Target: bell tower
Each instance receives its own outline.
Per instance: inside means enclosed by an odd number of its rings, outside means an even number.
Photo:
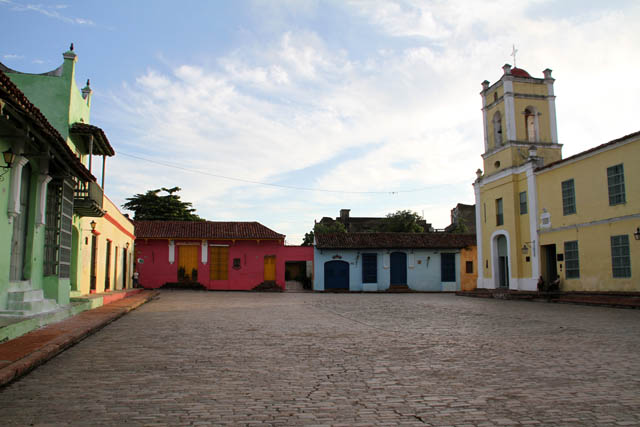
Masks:
[[[558,143],[555,105],[554,84],[555,79],[551,77],[552,70],[548,69],[543,71],[543,78],[532,78],[527,71],[504,64],[503,75],[493,86],[486,79],[482,84],[482,103],[484,138],[484,151],[482,155],[484,163],[484,175],[489,176],[504,170],[519,166],[529,160],[531,155],[535,155],[543,165],[562,159],[561,151],[562,145]]]

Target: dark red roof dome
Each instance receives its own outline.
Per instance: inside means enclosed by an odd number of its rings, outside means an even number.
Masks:
[[[511,71],[512,76],[521,77],[531,78],[530,74],[525,70],[520,68],[512,68]]]

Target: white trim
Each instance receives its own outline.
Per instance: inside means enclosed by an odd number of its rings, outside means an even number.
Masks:
[[[483,118],[483,122],[484,142],[484,151],[487,152],[489,148],[488,141],[488,127],[487,116],[487,112],[485,108],[482,109]],[[483,97],[483,102],[484,100],[484,95]]]
[[[538,227],[537,221],[538,213],[537,187],[536,182],[536,176],[534,172],[535,161],[530,161],[525,164],[526,168],[528,199],[529,206],[528,206],[530,241],[533,242],[530,244],[533,248],[530,255],[531,257],[531,276],[534,278],[539,277],[540,273],[540,263],[539,259],[540,255],[540,244],[537,231]]]
[[[511,262],[512,262],[511,249],[511,243],[509,233],[505,229],[495,230],[492,234],[490,239],[491,245],[491,253],[492,257],[491,262],[492,275],[493,287],[491,287],[495,289],[499,287],[498,282],[499,277],[497,269],[498,260],[499,260],[498,254],[498,250],[496,241],[498,236],[501,235],[505,236],[507,243],[507,252],[509,275],[509,289],[517,289],[517,282],[515,282],[513,277],[511,277],[512,273]]]
[[[507,142],[516,140],[515,106],[514,103],[513,82],[510,80],[504,80],[504,103],[505,109],[504,113],[506,132],[506,139],[504,139],[504,132],[503,135],[503,145]]]
[[[640,213],[636,214],[632,214],[619,217],[616,217],[582,223],[577,224],[573,224],[555,228],[542,229],[538,232],[544,234],[548,233],[561,231],[568,230],[572,230],[585,227],[601,225],[606,224],[610,224],[622,221],[635,219],[640,218]]]
[[[483,287],[484,273],[483,247],[482,244],[482,227],[481,208],[480,187],[479,182],[473,184],[474,188],[475,200],[476,243],[477,247],[477,271],[478,275],[477,280],[477,287],[479,288]]]
[[[557,126],[556,109],[555,105],[554,84],[554,80],[552,80],[546,84],[547,86],[548,95],[547,99],[548,101],[549,115],[549,119],[551,138],[552,143],[558,143]]]
[[[169,240],[168,244],[169,248],[168,259],[169,263],[172,264],[175,262],[175,244],[174,240]]]
[[[46,201],[48,184],[52,179],[52,177],[46,174],[40,174],[38,177],[38,195],[37,202],[36,215],[35,222],[36,226],[43,225],[46,223]]]
[[[557,164],[541,170],[534,172],[538,175],[546,172],[551,171],[564,166],[569,165],[582,160],[585,160],[596,155],[618,148],[627,144],[636,142],[640,142],[640,138],[637,134],[635,137],[623,140],[609,146],[606,146],[594,151],[586,153],[586,152],[576,154],[574,158],[569,158],[561,161]]]
[[[521,165],[516,167],[512,167],[505,169],[487,177],[482,178],[479,182],[481,187],[483,187],[488,184],[492,183],[498,180],[514,174],[519,174],[525,171],[525,165]]]
[[[201,260],[202,264],[207,264],[208,248],[208,244],[207,240],[202,240],[201,245]]]
[[[11,176],[9,196],[7,213],[9,218],[9,223],[11,224],[14,218],[18,216],[21,212],[20,205],[20,199],[22,176],[22,169],[29,161],[27,158],[17,154],[11,169]]]

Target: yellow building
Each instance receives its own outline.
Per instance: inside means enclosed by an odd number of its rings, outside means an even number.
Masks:
[[[120,212],[115,204],[104,195],[103,204],[104,216],[95,218],[87,217],[76,218],[74,225],[74,241],[77,233],[78,240],[78,261],[72,267],[72,281],[75,285],[71,296],[78,296],[93,293],[99,293],[132,288],[132,276],[135,263],[133,258],[134,248],[134,224]]]
[[[484,173],[479,170],[474,184],[476,200],[476,224],[478,244],[478,288],[505,288],[517,290],[536,290],[540,276],[547,284],[559,278],[563,291],[640,291],[640,241],[640,173],[631,167],[640,160],[640,132],[612,141],[563,160],[556,130],[555,100],[551,70],[544,70],[544,78],[533,78],[524,70],[505,65],[503,77],[491,86],[486,80],[482,89],[484,136]]]

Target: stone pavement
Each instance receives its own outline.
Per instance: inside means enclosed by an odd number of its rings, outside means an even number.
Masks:
[[[111,322],[148,301],[158,293],[154,291],[138,291],[130,293],[129,297],[123,298],[124,293],[120,293],[102,306],[94,309],[82,312],[74,316],[30,332],[17,338],[0,344],[0,387],[7,384],[26,374],[37,367]]]
[[[0,419],[3,425],[103,424],[182,425],[428,425],[484,426],[500,425],[640,425],[640,311],[634,310],[455,297],[450,294],[388,294],[236,293],[189,291],[162,291],[160,297],[119,319],[4,389],[0,389]]]

